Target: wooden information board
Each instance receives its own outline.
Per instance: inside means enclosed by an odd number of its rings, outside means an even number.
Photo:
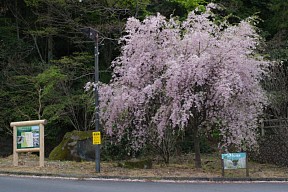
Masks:
[[[36,121],[31,121],[11,122],[9,126],[13,127],[13,164],[14,166],[18,166],[18,153],[25,152],[39,152],[39,163],[40,167],[44,167],[44,125],[48,122],[45,120],[34,120]]]

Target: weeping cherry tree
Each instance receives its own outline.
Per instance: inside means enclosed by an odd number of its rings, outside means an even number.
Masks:
[[[209,4],[204,13],[200,14],[194,11],[189,14],[186,20],[182,22],[172,18],[167,19],[159,14],[155,16],[151,16],[142,21],[132,18],[128,19],[124,36],[119,40],[123,43],[121,55],[111,64],[114,70],[111,83],[99,85],[100,101],[100,116],[107,135],[118,137],[119,142],[124,136],[129,141],[134,150],[139,150],[149,142],[161,143],[168,132],[175,134],[185,130],[191,129],[193,134],[195,153],[195,167],[201,168],[199,136],[200,131],[208,132],[216,127],[220,134],[221,140],[218,148],[233,146],[239,149],[247,149],[256,145],[257,128],[259,119],[267,102],[265,94],[259,83],[266,74],[269,63],[255,52],[257,46],[260,42],[260,38],[252,24],[252,19],[245,20],[236,25],[230,25],[226,22],[217,23],[211,10],[217,7],[213,4]],[[92,85],[88,82],[87,87]]]

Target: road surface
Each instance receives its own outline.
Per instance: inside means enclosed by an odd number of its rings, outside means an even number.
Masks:
[[[157,182],[145,182],[137,181],[131,182],[127,181],[97,180],[74,180],[51,178],[42,178],[20,177],[14,177],[0,176],[0,192],[163,192],[226,192],[288,192],[288,183],[226,183],[212,183],[214,182],[201,183]]]

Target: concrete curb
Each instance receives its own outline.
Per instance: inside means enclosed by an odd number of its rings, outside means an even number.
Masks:
[[[0,176],[2,175],[13,176],[33,177],[58,178],[68,179],[85,180],[105,180],[126,181],[136,181],[149,182],[147,181],[156,182],[210,182],[220,182],[218,183],[225,182],[232,182],[230,183],[237,182],[288,182],[288,178],[250,178],[244,177],[240,178],[212,177],[211,178],[207,177],[140,177],[118,176],[106,176],[78,175],[56,174],[37,173],[27,172],[18,172],[4,171],[0,171]]]

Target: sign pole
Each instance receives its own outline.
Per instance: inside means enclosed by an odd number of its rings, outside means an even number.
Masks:
[[[221,158],[221,162],[222,172],[222,177],[226,176],[225,175],[224,163],[224,159]]]
[[[96,83],[95,92],[95,105],[96,109],[95,114],[95,131],[98,132],[99,132],[99,95],[98,90],[99,72],[99,59],[98,54],[99,56],[98,45],[98,34],[96,31],[95,38],[95,85]],[[96,145],[95,153],[96,167],[96,172],[99,173],[100,173],[100,144]]]
[[[99,37],[98,33],[99,32],[94,29],[89,27],[90,28],[82,28],[81,31],[83,33],[88,37],[94,41],[94,47],[95,67],[95,82],[96,86],[94,87],[95,91],[95,132],[99,132],[99,95],[98,91],[99,73],[99,55],[98,35]],[[96,172],[99,173],[100,171],[100,144],[96,144],[95,151],[95,156]]]
[[[40,167],[44,167],[44,125],[42,124],[39,125],[40,129],[40,146],[39,157]]]
[[[248,159],[248,154],[246,152],[246,177],[249,177],[249,172]]]

